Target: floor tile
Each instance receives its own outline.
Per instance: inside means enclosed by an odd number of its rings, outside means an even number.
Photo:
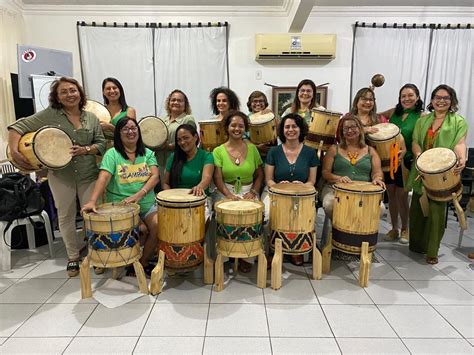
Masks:
[[[139,336],[146,322],[153,305],[151,304],[126,304],[117,308],[110,309],[98,304],[98,306],[81,329],[77,336],[96,336],[100,333],[100,336]]]
[[[337,342],[341,349],[343,354],[411,354],[406,347],[400,339],[380,338],[337,338]]]
[[[295,337],[289,338],[284,338],[272,337],[271,340],[273,355],[284,355],[295,354],[293,355],[313,354],[316,352],[319,354],[340,354],[338,346],[334,338],[299,338]]]
[[[175,304],[180,303],[185,303],[189,304],[194,303],[209,303],[211,296],[211,285],[205,285],[202,279],[166,279],[166,284],[164,288],[157,298],[157,302],[162,303],[171,303]]]
[[[310,281],[308,279],[304,280],[296,279],[290,279],[286,280],[283,280],[281,289],[274,290],[270,287],[265,288],[263,291],[266,305],[274,303],[281,304],[318,304],[318,300],[316,296]]]
[[[95,337],[75,337],[67,348],[64,354],[88,354],[92,353],[99,354],[132,354],[134,348],[138,339],[137,337],[102,337],[99,336]],[[100,333],[95,335],[101,335]]]
[[[462,355],[460,354],[472,355],[473,351],[472,347],[466,340],[462,339],[435,339],[430,338],[426,339],[403,339],[403,341],[409,349],[412,354],[451,354]]]
[[[454,261],[442,262],[440,261],[435,267],[443,273],[450,277],[451,279],[456,280],[463,280],[467,281],[474,280],[474,270],[468,265],[472,262],[464,261],[457,261],[459,262]]]
[[[463,305],[470,305],[474,304],[474,297],[455,282],[453,281],[408,281],[430,304]]]
[[[239,336],[244,337],[249,336],[253,336],[257,337],[262,336],[268,336],[268,332],[267,319],[264,305],[256,304],[210,304],[209,316],[207,326],[206,336]]]
[[[468,338],[470,339],[466,339],[471,345],[472,346],[474,347],[474,338]]]
[[[439,261],[442,262],[448,262],[452,261],[457,262],[467,262],[468,260],[467,256],[466,255],[461,253],[457,250],[444,244],[441,244],[438,253]]]
[[[65,283],[66,279],[23,279],[10,287],[0,295],[0,303],[44,303],[61,285]]]
[[[435,306],[435,309],[465,338],[474,338],[474,305],[469,306]]]
[[[348,267],[345,262],[337,260],[332,260],[331,263],[331,268],[329,273],[327,274],[322,274],[322,278],[323,280],[328,279],[345,279],[354,280],[355,278],[354,274],[351,271]],[[309,269],[308,272],[312,272]]]
[[[270,337],[334,337],[325,318],[320,305],[293,305],[271,304],[266,306],[270,331]]]
[[[98,303],[93,297],[85,299],[81,299],[81,293],[80,278],[69,278],[45,303],[89,303],[96,304]],[[103,283],[103,280],[93,280],[91,281],[93,291],[96,288],[98,283]]]
[[[396,271],[392,266],[387,263],[380,262],[378,263],[373,263],[371,264],[369,280],[402,280],[402,277]],[[353,262],[347,265],[352,270],[357,280],[359,277],[359,271],[360,263]]]
[[[204,337],[193,337],[187,336],[184,342],[182,337],[142,337],[139,340],[134,352],[133,353],[134,355],[143,354],[149,354],[154,355],[158,354],[163,355],[174,355],[178,354],[195,355],[200,355],[202,352]]]
[[[237,279],[233,278],[233,279],[226,283],[223,290],[218,292],[214,290],[212,292],[211,303],[241,303],[262,304],[264,303],[263,290],[256,286],[255,280],[249,280]]]
[[[40,306],[39,304],[0,304],[0,336],[4,337],[8,337],[12,335],[14,331],[20,327]]]
[[[399,280],[369,280],[369,285],[365,290],[373,301],[377,304],[427,304],[427,303],[414,289],[407,281]]]
[[[343,337],[362,337],[381,338],[379,337],[389,338],[396,337],[396,335],[375,305],[323,305],[322,307],[336,338]]]
[[[320,304],[373,304],[373,302],[362,287],[359,286],[358,281],[354,280],[310,280],[313,286]]]
[[[146,323],[142,336],[205,336],[206,323],[208,315],[209,304],[176,304],[156,303]]]
[[[43,261],[41,260],[35,260],[30,262],[28,261],[24,263],[12,265],[12,266],[11,270],[7,271],[0,271],[0,279],[4,278],[11,279],[19,279],[23,277],[28,273],[38,266]]]
[[[2,293],[11,286],[16,283],[19,279],[0,279],[0,294]]]
[[[390,324],[401,338],[436,338],[440,337],[447,338],[459,338],[460,336],[456,330],[437,313],[431,306],[417,305],[383,305],[379,306],[380,310],[384,315]]]
[[[206,337],[205,341],[203,354],[214,354],[218,355],[225,354],[265,354],[272,354],[270,344],[270,340],[267,336],[263,338],[255,337]]]
[[[97,305],[87,304],[45,304],[38,309],[13,335],[13,337],[48,337],[75,336],[84,323],[94,310]]]
[[[389,244],[382,244],[377,247],[377,254],[381,256],[385,260],[390,262],[393,261],[405,262],[410,261],[420,261],[425,259],[423,254],[416,253],[409,251],[408,246],[394,243]]]
[[[447,276],[438,270],[435,266],[427,264],[425,261],[417,262],[395,262],[389,262],[401,276],[406,280],[419,280],[423,281],[432,280],[450,280]]]
[[[24,276],[24,278],[58,278],[63,279],[67,277],[66,269],[67,259],[68,258],[62,257],[61,258],[49,259],[44,260],[34,269]]]
[[[474,295],[474,281],[467,281],[461,280],[463,281],[457,280],[455,282],[472,295]]]
[[[72,339],[68,337],[50,337],[46,339],[42,338],[10,338],[1,346],[0,351],[4,354],[62,354],[64,350]]]

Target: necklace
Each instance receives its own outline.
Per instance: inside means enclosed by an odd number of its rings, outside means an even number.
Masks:
[[[359,156],[359,152],[352,153],[349,151],[347,151],[347,154],[350,159],[350,161],[351,165],[355,165],[357,161],[357,157]]]
[[[240,159],[241,155],[242,157],[242,152],[239,151],[239,153],[237,157],[233,156],[228,150],[228,153],[234,160],[235,165],[239,166],[241,162]]]
[[[125,151],[130,154],[132,154],[136,152],[136,149],[132,151],[128,150],[125,148]]]

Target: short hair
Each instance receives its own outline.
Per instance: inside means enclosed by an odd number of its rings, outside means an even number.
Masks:
[[[398,102],[394,111],[395,115],[400,116],[403,114],[404,109],[401,103],[401,95],[403,90],[406,89],[412,89],[418,97],[418,99],[415,104],[414,109],[417,112],[422,112],[423,110],[423,102],[420,96],[419,90],[416,85],[411,83],[406,83],[408,84],[403,85],[400,90],[399,93]]]
[[[344,149],[347,149],[347,141],[346,141],[343,129],[344,127],[344,123],[348,121],[354,121],[357,126],[359,130],[359,148],[362,148],[366,146],[365,140],[365,136],[363,126],[359,118],[351,113],[346,113],[341,119],[338,128],[338,136],[340,137],[340,141],[339,145]]]
[[[313,91],[313,97],[310,104],[310,109],[316,106],[317,105],[316,100],[316,89],[317,89],[315,84],[312,80],[308,79],[303,79],[305,80],[300,81],[296,89],[296,92],[295,97],[293,103],[291,107],[291,112],[296,113],[300,110],[301,106],[301,103],[299,99],[298,95],[300,88],[304,85],[310,85]]]
[[[219,111],[217,107],[217,98],[218,94],[222,93],[226,95],[229,105],[229,111],[239,111],[240,109],[240,102],[238,97],[235,92],[230,89],[226,87],[219,87],[213,89],[210,94],[211,106],[212,110],[215,115],[219,115]]]
[[[127,116],[120,119],[117,123],[114,132],[114,147],[120,154],[124,159],[128,159],[121,137],[121,131],[129,121],[132,121],[138,129],[138,137],[136,151],[136,155],[145,156],[145,147],[142,138],[141,130],[139,125],[136,120]]]
[[[245,130],[246,131],[248,131],[249,127],[249,121],[248,116],[244,113],[240,111],[238,111],[232,110],[234,111],[230,111],[224,116],[223,123],[226,134],[228,134],[228,129],[232,120],[235,116],[242,118],[244,122]]]
[[[175,143],[174,152],[174,156],[171,168],[169,172],[170,174],[170,188],[177,188],[180,184],[183,167],[187,160],[187,155],[181,148],[178,144],[178,132],[182,129],[186,130],[193,136],[197,137],[196,145],[199,146],[199,136],[196,129],[193,125],[187,124],[182,124],[176,129],[175,136],[174,145]]]
[[[57,109],[62,109],[63,105],[60,102],[58,96],[58,91],[57,93],[58,88],[61,83],[68,83],[72,84],[76,86],[80,94],[79,110],[82,110],[86,104],[87,100],[85,93],[82,87],[76,79],[67,77],[61,77],[53,82],[50,88],[49,98],[49,102],[51,107]]]
[[[264,101],[264,108],[267,108],[269,104],[266,96],[263,92],[256,90],[258,91],[253,91],[250,95],[247,102],[247,106],[249,110],[249,112],[253,113],[251,106],[252,101],[257,98],[262,97],[263,97]]]
[[[354,98],[352,104],[351,111],[350,111],[353,115],[358,116],[358,110],[357,106],[359,99],[365,95],[365,94],[370,93],[372,94],[374,100],[374,104],[372,109],[369,113],[370,121],[370,125],[374,125],[379,123],[377,112],[375,93],[371,88],[365,87],[360,89],[359,89]]]
[[[170,114],[170,104],[171,96],[176,93],[178,93],[182,95],[184,99],[184,105],[185,103],[184,112],[188,115],[190,115],[192,112],[190,104],[188,98],[184,92],[178,89],[174,89],[167,97],[165,101],[166,110],[169,116]]]
[[[107,82],[111,82],[115,84],[119,90],[120,94],[119,100],[120,106],[121,104],[122,111],[127,110],[128,106],[126,102],[124,90],[122,85],[119,81],[118,79],[112,77],[108,77],[103,80],[102,85],[102,93],[104,90],[105,86]],[[105,106],[109,104],[109,100],[107,99],[105,95],[103,95],[104,102]]]
[[[299,142],[303,142],[308,132],[308,125],[305,120],[306,119],[302,118],[299,114],[293,113],[291,113],[286,115],[282,118],[280,123],[278,127],[278,136],[281,142],[284,143],[286,142],[286,138],[284,135],[284,128],[286,120],[290,119],[294,120],[296,124],[300,129]]]
[[[432,101],[436,95],[437,91],[442,90],[446,90],[450,96],[451,99],[450,104],[449,111],[452,112],[457,112],[458,110],[458,101],[456,91],[451,87],[445,84],[441,84],[436,87],[433,91],[431,95],[431,100],[429,101]],[[431,112],[435,109],[434,108],[431,102],[427,105],[427,109]]]

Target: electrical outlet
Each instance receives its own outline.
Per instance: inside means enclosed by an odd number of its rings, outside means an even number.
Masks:
[[[255,79],[258,80],[262,80],[262,72],[261,70],[257,70],[255,74]]]

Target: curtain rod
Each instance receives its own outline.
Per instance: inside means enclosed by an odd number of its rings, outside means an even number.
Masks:
[[[428,24],[424,23],[425,24],[415,24],[417,23],[410,24],[404,23],[400,23],[386,24],[388,23],[379,24],[374,22],[372,23],[361,22],[357,21],[355,24],[355,27],[361,27],[384,28],[403,28],[420,29],[424,29],[428,28],[433,29],[471,29],[471,24],[453,24],[455,25],[449,24],[436,24],[432,23]]]
[[[85,21],[77,21],[77,26],[81,26],[88,27],[86,26],[99,27],[117,27],[126,28],[130,27],[141,28],[176,28],[207,27],[228,27],[228,21],[223,22],[211,23],[212,22],[202,23],[203,22],[193,23],[190,22],[186,23],[164,23],[148,22],[144,24],[141,24],[137,22],[131,23],[126,22],[122,23],[113,22],[113,23],[102,22],[97,23],[94,21],[90,23],[86,23]]]

